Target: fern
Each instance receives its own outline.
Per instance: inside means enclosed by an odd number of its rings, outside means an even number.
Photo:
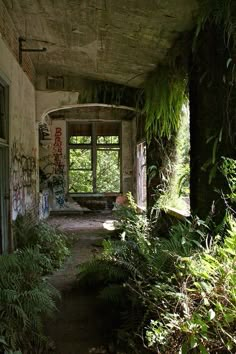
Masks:
[[[43,258],[38,249],[26,249],[15,253],[11,255],[2,255],[0,258],[0,315],[1,321],[0,332],[0,336],[3,336],[6,343],[4,349],[10,348],[13,350],[21,349],[25,351],[30,352],[38,346],[45,346],[47,340],[42,333],[42,314],[51,314],[56,310],[55,300],[60,294],[41,277],[44,271],[43,262]]]
[[[58,230],[44,222],[36,220],[31,214],[27,214],[23,216],[18,216],[15,222],[14,227],[14,234],[16,246],[17,249],[34,248],[38,248],[43,257],[44,261],[44,273],[50,273],[54,269],[56,269],[60,267],[69,253],[70,238]]]
[[[78,270],[77,277],[80,283],[86,286],[93,287],[106,284],[110,282],[114,283],[117,282],[122,282],[126,280],[128,275],[126,269],[120,266],[111,260],[107,259],[95,259],[85,263],[78,266]]]
[[[156,72],[153,73],[147,78],[144,92],[145,96],[143,111],[146,117],[146,123],[145,128],[146,132],[147,142],[150,142],[152,137],[167,137],[169,140],[172,135],[178,131],[183,107],[187,100],[186,91],[187,80],[185,74],[182,70],[177,70],[176,68],[164,66],[159,66]]]
[[[125,288],[125,284],[109,284],[109,285],[102,289],[99,293],[99,298],[106,302],[107,303],[111,303],[111,304],[116,306],[124,304],[124,301],[126,301],[126,297],[127,289]]]

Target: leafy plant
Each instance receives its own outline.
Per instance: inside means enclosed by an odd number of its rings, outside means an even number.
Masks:
[[[9,353],[20,349],[23,352],[32,352],[36,353],[43,348],[46,349],[47,343],[47,338],[43,335],[42,326],[42,316],[52,314],[55,310],[55,300],[59,295],[55,288],[52,287],[42,276],[45,266],[50,267],[48,258],[42,255],[38,249],[24,249],[9,255],[2,255],[0,258],[0,316],[1,320],[0,331],[0,350],[4,350]]]
[[[225,32],[226,38],[226,43],[229,43],[231,39],[235,34],[235,21],[233,7],[234,9],[234,2],[230,0],[199,0],[199,5],[198,24],[195,36],[197,37],[202,29],[206,24],[208,22],[221,26],[223,25],[223,28]]]
[[[51,272],[52,270],[60,267],[70,252],[69,247],[71,240],[69,236],[61,232],[57,229],[49,225],[45,222],[36,220],[35,218],[32,218],[30,214],[23,215],[18,216],[15,222],[14,227],[14,232],[16,247],[19,249],[29,248],[33,248],[37,247],[40,253],[48,258],[50,266],[48,269],[45,265],[45,272]]]
[[[97,288],[102,301],[117,309],[116,315],[119,319],[116,329],[119,342],[125,344],[127,353],[144,353],[148,352],[173,354],[180,353],[216,353],[220,354],[234,353],[236,349],[235,329],[236,325],[236,222],[228,211],[227,218],[221,225],[215,225],[210,217],[204,222],[196,217],[192,219],[177,223],[164,238],[154,233],[153,222],[144,215],[137,214],[136,206],[132,200],[132,206],[125,207],[120,209],[120,240],[105,240],[103,254],[78,268],[78,278],[84,282]],[[234,162],[230,161],[224,162],[224,171],[232,188],[234,187]]]
[[[226,179],[229,187],[229,194],[224,197],[226,197],[230,199],[231,201],[235,201],[236,199],[236,161],[230,158],[222,158],[222,163],[220,167],[221,172],[222,172]]]
[[[218,353],[234,353],[236,348],[235,332],[236,318],[236,308],[235,285],[236,266],[235,262],[236,250],[236,235],[235,222],[232,222],[230,231],[222,246],[219,246],[216,241],[210,249],[197,253],[191,257],[181,257],[176,264],[176,270],[173,275],[169,280],[167,288],[163,287],[164,284],[157,284],[158,293],[162,300],[162,304],[156,300],[156,308],[160,310],[156,314],[156,318],[152,320],[147,328],[146,337],[148,341],[148,345],[153,348],[153,351],[161,353],[168,349],[169,354],[178,352],[185,353],[207,353],[211,352]]]
[[[159,66],[157,70],[151,73],[150,77],[147,78],[144,93],[145,97],[143,111],[146,117],[146,126],[145,124],[147,142],[150,142],[152,137],[165,137],[170,138],[172,134],[177,132],[180,124],[180,120],[183,107],[187,100],[186,91],[187,80],[186,79],[186,75],[183,70],[167,66]]]

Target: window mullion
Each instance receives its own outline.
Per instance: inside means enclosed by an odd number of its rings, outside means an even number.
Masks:
[[[92,124],[92,160],[93,178],[93,192],[96,193],[97,191],[96,173],[97,165],[97,153],[96,148],[97,150],[96,143],[96,124],[94,121]]]

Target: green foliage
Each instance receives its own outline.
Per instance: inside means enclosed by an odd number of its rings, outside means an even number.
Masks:
[[[47,340],[42,331],[42,316],[52,314],[56,309],[54,301],[59,295],[55,288],[54,288],[42,278],[45,266],[49,262],[48,258],[41,254],[38,249],[30,249],[20,250],[10,255],[2,255],[0,258],[0,316],[1,320],[0,331],[0,350],[4,350],[8,353],[12,353],[11,350],[15,351],[20,349],[22,352],[35,353],[44,348],[44,353],[46,348]]]
[[[81,92],[80,99],[80,103],[100,103],[113,105],[117,106],[121,105],[126,106],[131,106],[135,107],[136,95],[139,93],[138,90],[132,88],[124,85],[115,84],[110,82],[100,81],[94,81],[89,85]]]
[[[226,179],[229,187],[229,193],[226,197],[230,199],[232,201],[236,201],[236,161],[230,158],[222,158],[223,161],[220,167],[221,172],[222,172]]]
[[[189,124],[189,113],[186,105],[182,111],[180,126],[176,136],[175,145],[175,157],[168,162],[169,166],[169,171],[165,177],[165,183],[163,183],[163,190],[159,190],[160,197],[159,197],[155,206],[157,208],[165,210],[168,207],[172,207],[177,208],[183,210],[188,210],[189,208],[185,200],[189,198],[190,190],[189,192],[190,176],[190,158],[189,153],[190,147]],[[167,165],[166,168],[167,171]]]
[[[183,107],[187,99],[186,92],[186,86],[187,84],[186,75],[182,69],[180,70],[173,67],[163,66],[159,66],[156,72],[153,73],[147,78],[144,93],[145,97],[143,111],[146,117],[146,127],[145,125],[147,141],[149,143],[152,137],[165,137],[170,138],[172,134],[177,132],[180,124],[180,120]]]
[[[56,269],[60,267],[70,252],[69,247],[71,240],[68,235],[64,234],[57,229],[49,225],[45,222],[36,220],[29,215],[31,214],[27,214],[23,216],[18,216],[15,222],[14,227],[14,233],[15,241],[17,249],[34,248],[38,248],[39,252],[48,259],[44,266],[45,273],[50,273],[54,269]]]
[[[116,85],[106,82],[98,82],[84,90],[83,94],[80,98],[81,102],[99,102],[117,105],[124,105],[127,101],[127,106],[131,106],[136,107],[137,111],[142,112],[146,117],[146,132],[147,142],[150,142],[152,137],[166,137],[168,138],[178,130],[182,108],[186,100],[186,87],[187,83],[186,74],[183,69],[179,69],[175,67],[166,65],[167,66],[159,66],[155,72],[152,72],[146,80],[144,89],[135,90],[126,86]]]
[[[191,257],[180,257],[175,266],[176,270],[168,282],[168,289],[165,289],[164,284],[158,286],[159,295],[162,300],[161,311],[155,315],[155,319],[151,321],[147,329],[146,336],[150,347],[156,352],[164,353],[167,348],[169,353],[189,353],[192,349],[194,353],[234,353],[236,349],[235,329],[236,321],[236,295],[235,291],[236,281],[236,268],[235,264],[236,248],[236,232],[235,223],[231,221],[232,228],[222,246],[214,243],[211,248],[206,251],[196,253]]]
[[[236,341],[235,336],[236,318],[236,221],[227,212],[227,219],[220,225],[214,225],[210,217],[204,222],[196,217],[173,226],[166,238],[157,237],[153,232],[153,220],[148,220],[145,215],[137,214],[137,209],[133,199],[129,196],[131,202],[129,206],[120,208],[120,240],[104,240],[104,253],[91,262],[79,267],[79,278],[83,280],[96,281],[100,298],[110,304],[119,309],[120,324],[117,330],[119,340],[124,342],[131,353],[142,353],[149,352],[174,354],[179,353],[214,353],[223,354],[236,352]],[[234,162],[225,159],[222,168],[232,188],[234,187]]]
[[[118,148],[108,148],[104,145],[105,146],[97,150],[96,155],[97,155],[96,160],[97,161],[96,168],[96,186],[97,192],[120,192],[120,152]],[[70,149],[70,159],[69,182],[69,191],[72,193],[89,193],[93,192],[93,185],[92,162],[91,149],[82,149],[79,148],[75,149]],[[115,138],[119,137],[99,137],[99,144],[105,144],[106,138]]]
[[[234,15],[233,7],[235,6],[234,1],[230,0],[199,0],[199,5],[198,24],[196,34],[196,38],[200,32],[207,22],[220,26],[224,25],[223,26],[226,36],[226,43],[229,43],[233,34],[235,33],[236,26],[236,22],[233,13]]]

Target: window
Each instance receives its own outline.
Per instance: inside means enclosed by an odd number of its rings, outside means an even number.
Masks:
[[[120,193],[120,123],[110,123],[112,122],[102,123],[94,122],[92,123],[70,123],[68,126],[69,172],[69,193],[106,193],[111,192]]]

